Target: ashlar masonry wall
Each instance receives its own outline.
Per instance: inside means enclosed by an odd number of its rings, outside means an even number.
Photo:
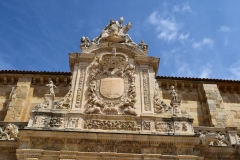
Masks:
[[[193,126],[198,126],[221,127],[240,127],[240,91],[239,82],[235,81],[213,80],[200,79],[182,78],[175,78],[173,77],[171,78],[162,77],[157,79],[160,87],[160,94],[162,98],[165,103],[169,104],[170,102],[169,88],[173,85],[178,91],[179,99],[181,99],[181,109],[186,110],[191,117],[194,118]]]
[[[48,84],[51,79],[57,87],[55,90],[55,100],[59,100],[65,96],[69,90],[70,86],[70,78],[71,74],[69,73],[59,74],[47,72],[45,74],[41,74],[37,73],[33,74],[30,71],[29,73],[21,74],[20,73],[10,74],[5,73],[3,74],[0,73],[0,121],[11,122],[28,122],[30,115],[31,110],[38,104],[44,102],[44,96],[48,91],[46,84]]]

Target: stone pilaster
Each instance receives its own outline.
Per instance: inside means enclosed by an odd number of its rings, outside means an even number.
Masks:
[[[220,92],[217,85],[215,84],[203,84],[203,86],[204,96],[206,101],[206,105],[208,109],[210,121],[210,125],[212,126],[219,127],[226,127],[227,123],[227,119],[225,109],[224,109],[222,97],[221,98]]]
[[[31,86],[31,78],[26,78],[22,77],[21,79],[20,77],[15,88],[12,92],[12,94],[10,98],[10,102],[7,107],[8,107],[8,110],[5,118],[4,121],[10,122],[14,122],[25,121],[26,111],[28,111],[28,109],[30,105],[30,101],[33,93],[30,84]]]

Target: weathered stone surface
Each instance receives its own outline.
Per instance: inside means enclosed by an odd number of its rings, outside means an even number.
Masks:
[[[238,128],[240,124],[240,107],[239,84],[225,84],[220,81],[207,80],[201,79],[156,77],[160,59],[153,57],[147,56],[148,46],[143,40],[137,46],[126,33],[131,23],[122,26],[122,20],[116,21],[111,20],[107,26],[91,43],[88,37],[82,36],[80,47],[83,53],[69,53],[71,75],[62,73],[40,74],[36,73],[28,74],[0,74],[0,120],[5,120],[4,125],[0,125],[0,159],[37,160],[45,160],[54,159],[58,160],[97,159],[103,160],[108,159],[182,159],[212,159],[216,158],[225,159],[238,159],[240,152],[239,138],[240,132]],[[23,128],[15,122],[28,121],[27,127]]]

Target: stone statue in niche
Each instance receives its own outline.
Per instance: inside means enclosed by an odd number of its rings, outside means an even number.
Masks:
[[[48,93],[55,96],[54,88],[58,88],[52,83],[54,82],[50,81],[49,84],[46,85],[47,88],[48,86]]]
[[[103,29],[100,35],[92,40],[93,45],[94,44],[98,44],[102,42],[124,42],[129,43],[127,42],[132,42],[131,38],[126,32],[131,28],[132,24],[131,22],[128,23],[124,26],[122,26],[122,25],[124,18],[122,17],[117,21],[113,21],[115,20],[110,19],[110,23]]]
[[[136,109],[134,107],[136,100],[135,74],[135,66],[129,63],[127,55],[121,53],[117,53],[116,48],[112,48],[112,53],[105,53],[95,58],[95,60],[90,64],[89,69],[90,73],[89,80],[88,94],[89,98],[86,111],[85,109],[85,114],[110,114],[114,115],[119,114],[133,115],[137,115]]]

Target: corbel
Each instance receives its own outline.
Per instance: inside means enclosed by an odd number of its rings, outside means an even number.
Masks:
[[[185,85],[183,81],[181,85],[181,90],[184,91],[185,87]]]
[[[44,84],[44,80],[43,77],[40,77],[40,85],[43,85]]]
[[[11,77],[11,84],[14,85],[15,81],[14,77]]]
[[[163,86],[162,85],[161,81],[158,81],[158,82],[159,87]]]
[[[59,78],[57,76],[56,80],[56,84],[58,87],[59,83]]]
[[[231,86],[230,91],[232,94],[234,92],[234,88],[235,87]]]
[[[3,82],[4,85],[8,84],[7,83],[7,77],[4,77]]]
[[[228,86],[224,85],[223,92],[226,93],[227,91],[227,87]]]
[[[32,79],[32,84],[35,85],[36,85],[36,78],[34,76]]]
[[[176,81],[175,81],[174,85],[175,89],[177,89],[178,85]]]
[[[191,82],[189,85],[189,90],[192,91],[193,89],[193,84]]]
[[[169,90],[169,82],[166,82],[166,89]]]
[[[64,84],[66,87],[67,83],[67,78],[64,78]]]

